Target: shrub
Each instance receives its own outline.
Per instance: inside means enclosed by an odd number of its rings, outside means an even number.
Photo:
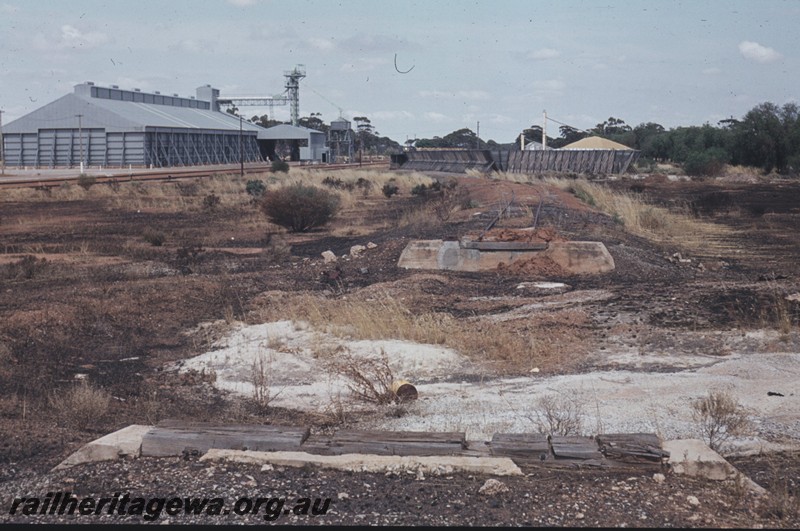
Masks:
[[[543,434],[567,436],[581,435],[583,423],[583,411],[582,404],[576,400],[564,396],[546,395],[537,400],[534,421],[538,430]]]
[[[732,395],[723,391],[712,391],[705,397],[696,401],[692,404],[693,410],[692,415],[694,420],[698,425],[705,440],[712,449],[718,452],[722,450],[723,445],[733,436],[741,433],[748,427],[748,421],[745,412]]]
[[[710,176],[720,174],[727,160],[727,154],[721,148],[711,148],[701,152],[693,152],[689,154],[683,166],[687,175],[694,176]]]
[[[342,376],[348,380],[348,387],[355,398],[361,401],[377,403],[381,405],[396,402],[398,398],[391,387],[395,376],[388,362],[388,357],[382,348],[379,359],[355,357],[348,352],[339,355],[329,363],[328,369],[335,374]]]
[[[14,280],[19,279],[31,279],[40,274],[48,265],[46,258],[38,258],[33,255],[26,255],[19,260],[8,264],[6,268],[6,278]]]
[[[91,175],[84,174],[80,174],[77,179],[77,184],[86,190],[92,187],[96,182],[96,177]]]
[[[146,228],[142,235],[143,240],[155,247],[162,246],[166,239],[166,237],[164,233],[151,228]]]
[[[202,204],[204,209],[208,211],[215,211],[218,206],[220,205],[221,201],[220,197],[213,193],[206,195],[203,199]]]
[[[110,409],[111,396],[107,391],[96,388],[86,383],[82,383],[74,386],[64,393],[53,394],[50,398],[50,407],[57,417],[57,422],[61,425],[73,429],[85,429],[96,424],[103,419]]]
[[[266,190],[266,186],[264,182],[260,180],[254,179],[256,180],[248,180],[246,184],[246,193],[254,198],[260,198],[264,194]]]
[[[288,173],[290,168],[289,164],[286,162],[281,160],[277,160],[272,162],[271,167],[272,172],[275,173],[279,172]]]
[[[411,195],[416,196],[424,196],[428,193],[428,189],[427,185],[423,184],[416,184],[411,190]]]
[[[385,184],[382,188],[382,192],[385,197],[389,198],[398,193],[399,189],[397,185],[390,182]]]
[[[293,232],[304,232],[325,225],[334,217],[338,210],[340,201],[337,195],[326,190],[308,185],[298,183],[265,193],[261,206],[263,211],[270,221]]]

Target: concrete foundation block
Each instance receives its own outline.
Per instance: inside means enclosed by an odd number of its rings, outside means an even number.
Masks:
[[[613,271],[615,267],[614,260],[602,242],[550,242],[546,250],[491,250],[465,249],[456,241],[430,240],[411,241],[401,253],[398,266],[408,269],[446,270],[475,272],[496,270],[500,265],[510,266],[516,262],[539,258],[548,258],[562,269],[564,273],[569,275],[598,274]]]
[[[85,463],[116,459],[127,456],[138,457],[141,449],[142,437],[153,427],[144,425],[131,425],[88,443],[59,464],[53,470],[59,470]]]
[[[693,477],[701,477],[712,480],[721,481],[733,480],[745,483],[750,490],[759,494],[766,493],[765,489],[740,472],[720,455],[709,447],[704,441],[697,439],[684,439],[663,442],[662,448],[670,453],[669,463],[674,473],[678,475],[685,475]]]

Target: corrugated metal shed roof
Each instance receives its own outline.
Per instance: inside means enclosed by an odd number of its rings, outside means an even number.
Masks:
[[[315,134],[323,135],[326,133],[308,128],[286,124],[281,124],[265,129],[261,129],[258,135],[258,139],[271,140],[303,140],[308,139],[310,135]]]
[[[102,128],[108,131],[140,131],[146,128],[169,128],[238,131],[240,126],[239,117],[222,112],[193,108],[96,98],[77,94],[68,94],[6,125],[3,129],[5,133],[18,133],[35,132],[41,129],[79,128],[77,114],[81,115],[80,126],[84,128]],[[265,129],[243,119],[242,130],[250,132],[261,132]]]

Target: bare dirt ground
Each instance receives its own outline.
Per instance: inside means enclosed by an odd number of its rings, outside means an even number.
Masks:
[[[727,486],[672,476],[657,484],[650,475],[530,470],[528,477],[505,480],[511,492],[488,497],[476,493],[486,478],[461,476],[424,479],[297,470],[266,473],[240,465],[217,467],[178,459],[104,463],[56,473],[46,472],[85,442],[132,423],[151,424],[165,418],[302,425],[325,431],[342,425],[402,429],[464,429],[478,439],[495,430],[524,430],[526,422],[500,414],[501,403],[531,403],[537,395],[523,393],[528,378],[539,378],[539,391],[574,392],[579,377],[592,389],[605,388],[622,404],[642,404],[642,395],[623,396],[634,380],[652,388],[649,404],[656,409],[669,393],[668,376],[690,380],[662,413],[627,425],[611,403],[587,397],[585,425],[641,428],[671,437],[687,432],[691,401],[706,394],[708,381],[691,381],[700,370],[715,376],[716,388],[741,391],[742,400],[758,423],[744,442],[791,447],[800,439],[797,381],[800,307],[797,271],[800,185],[795,182],[723,183],[714,182],[616,181],[611,186],[731,230],[690,250],[673,241],[658,242],[630,234],[618,220],[595,210],[569,192],[544,185],[458,177],[469,198],[445,220],[424,212],[425,200],[409,195],[356,197],[330,227],[300,235],[275,235],[241,188],[241,199],[203,209],[204,188],[174,183],[178,206],[165,207],[153,184],[143,185],[131,199],[114,197],[127,192],[87,193],[64,199],[42,196],[0,203],[0,492],[3,500],[66,488],[101,495],[120,489],[187,495],[202,491],[240,497],[254,490],[335,498],[335,514],[297,523],[609,525],[704,527],[797,526],[796,493],[800,456],[797,452],[737,457],[734,464],[766,488],[795,500],[783,504],[761,501]],[[223,367],[191,366],[187,360],[221,349],[237,330],[280,321],[281,301],[302,295],[329,305],[392,299],[414,314],[451,318],[469,345],[454,334],[433,343],[445,353],[433,367],[408,355],[423,399],[388,416],[385,410],[347,402],[341,407],[303,407],[303,393],[287,390],[266,410],[248,400],[248,390],[218,389],[227,376]],[[538,209],[540,225],[568,240],[603,240],[615,260],[615,272],[591,277],[569,277],[528,270],[469,273],[405,271],[396,266],[400,252],[411,239],[454,238],[481,232],[502,206],[514,199],[498,229],[529,227]],[[78,377],[108,391],[112,396],[107,414],[75,424],[57,403]],[[264,348],[275,355],[276,375],[282,354],[302,357],[310,345],[330,350],[319,334],[292,350],[291,328]],[[479,337],[495,335],[525,343],[538,357],[491,357],[492,345]],[[359,256],[324,264],[320,254],[329,249],[340,257],[368,241],[378,245]],[[520,284],[537,280],[567,283],[567,292],[553,295]],[[462,417],[447,425],[446,413],[456,408],[475,412],[481,423]],[[156,247],[142,237],[148,230],[164,233],[164,243]],[[684,420],[682,430],[668,427],[672,415]],[[476,393],[459,402],[456,393]]]

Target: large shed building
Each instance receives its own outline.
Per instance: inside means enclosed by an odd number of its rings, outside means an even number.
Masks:
[[[198,88],[196,98],[120,89],[116,86],[102,87],[87,82],[75,86],[74,91],[10,123],[3,127],[3,152],[8,166],[29,167],[77,167],[81,166],[122,167],[159,167],[263,161],[266,155],[264,141],[259,145],[258,136],[266,129],[221,111],[216,101],[220,91],[208,85]]]

